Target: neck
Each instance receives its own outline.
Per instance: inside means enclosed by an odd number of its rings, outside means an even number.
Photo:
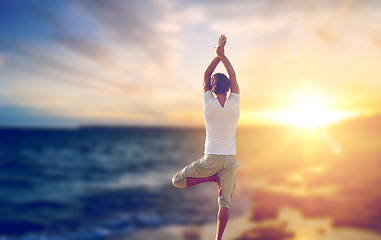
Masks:
[[[222,107],[224,107],[224,106],[226,99],[226,94],[217,94],[217,99]]]
[[[217,98],[220,99],[226,99],[226,93],[224,94],[216,94]]]

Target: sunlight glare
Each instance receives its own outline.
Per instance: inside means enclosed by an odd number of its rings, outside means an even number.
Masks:
[[[292,106],[282,114],[281,121],[286,124],[293,125],[299,128],[310,129],[314,129],[318,127],[326,126],[339,121],[350,116],[348,113],[336,111],[329,110],[327,103],[323,97],[315,93],[307,92],[303,92],[296,95],[293,102]]]

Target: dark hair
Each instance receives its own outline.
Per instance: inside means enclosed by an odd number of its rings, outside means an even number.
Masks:
[[[216,94],[222,94],[226,93],[229,89],[230,85],[230,82],[226,75],[221,73],[217,73],[213,75],[211,79],[211,83],[212,91]]]

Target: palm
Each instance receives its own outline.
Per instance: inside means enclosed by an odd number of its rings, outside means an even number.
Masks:
[[[216,51],[217,55],[222,54],[224,54],[224,48],[226,44],[227,39],[225,35],[221,35],[219,38],[218,44],[216,48]]]

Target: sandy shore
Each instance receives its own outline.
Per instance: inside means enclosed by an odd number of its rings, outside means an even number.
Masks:
[[[339,239],[356,240],[360,239],[375,240],[381,239],[381,235],[377,233],[360,229],[342,228],[332,228],[331,223],[332,220],[328,218],[313,218],[307,219],[303,218],[302,213],[298,210],[290,208],[284,208],[276,220],[268,220],[260,223],[256,223],[249,221],[249,213],[239,217],[231,218],[227,226],[223,240],[234,240],[251,230],[250,236],[256,236],[256,239],[261,236],[265,239],[301,239],[308,236],[308,239],[335,240]],[[108,240],[147,240],[151,239],[160,240],[186,240],[184,233],[189,232],[198,234],[201,238],[187,238],[195,240],[214,240],[216,228],[216,223],[210,223],[202,226],[196,226],[173,225],[160,228],[140,230],[134,233],[129,235],[111,238]],[[293,233],[289,238],[286,237],[288,233]],[[282,224],[285,228],[282,231]],[[288,220],[292,222],[287,223]]]
[[[210,240],[214,239],[215,235],[216,227],[216,223],[212,223],[201,226],[193,227],[189,226],[179,225],[175,225],[154,229],[140,230],[130,235],[117,237],[111,240],[146,240],[150,239],[161,240],[180,240],[184,239],[184,233],[189,231],[194,232],[199,232],[201,236],[200,240]],[[244,232],[252,228],[255,224],[249,221],[249,214],[243,216],[232,218],[230,219],[226,228],[224,236],[224,240],[231,240],[235,239],[240,236]]]

